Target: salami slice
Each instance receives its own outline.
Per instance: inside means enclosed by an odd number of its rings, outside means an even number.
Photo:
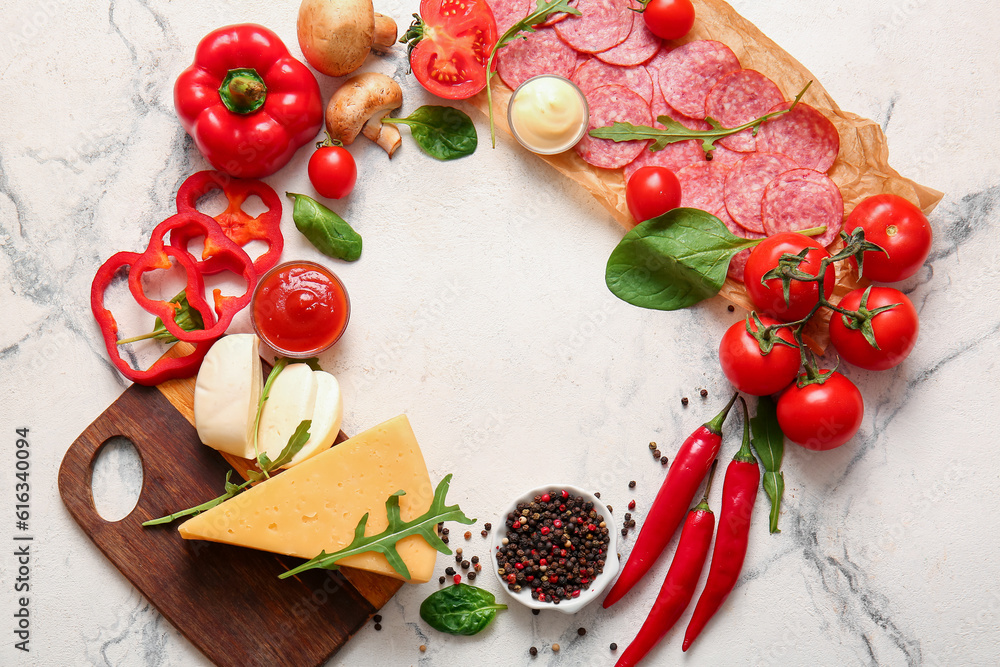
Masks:
[[[497,36],[502,35],[516,23],[525,17],[534,4],[531,0],[486,0],[493,13],[497,28]]]
[[[754,70],[746,69],[728,73],[721,77],[709,93],[706,102],[706,114],[727,128],[733,128],[751,121],[764,115],[772,108],[784,102],[784,97],[776,85],[767,77]],[[753,152],[756,148],[756,138],[749,128],[736,134],[722,138],[718,143],[734,151]]]
[[[620,44],[607,50],[594,54],[597,58],[611,65],[628,66],[635,66],[644,63],[652,58],[658,51],[662,40],[649,30],[644,19],[641,14],[633,11],[633,21],[631,30],[627,38]],[[642,4],[633,1],[631,7],[635,10],[641,10]]]
[[[622,86],[616,85],[607,85],[593,90],[587,96],[590,114],[589,130],[610,125],[615,121],[628,122],[638,125],[649,125],[651,121],[649,105],[636,93]],[[647,145],[646,141],[615,142],[610,140],[593,138],[587,134],[574,148],[585,161],[594,166],[609,169],[621,168],[633,161]]]
[[[657,151],[643,150],[638,157],[625,167],[625,179],[629,179],[635,171],[644,166],[661,166],[669,169],[676,174],[681,170],[693,164],[704,162],[704,153],[696,141],[691,140],[667,145],[661,150]]]
[[[724,186],[726,176],[729,170],[728,166],[711,162],[702,162],[691,165],[675,173],[681,185],[681,206],[701,209],[713,213],[725,208],[724,197]]]
[[[651,105],[655,127],[664,127],[657,119],[661,116],[665,115],[677,121],[686,128],[694,130],[708,130],[711,126],[704,120],[689,117],[679,112],[667,103],[659,91],[655,91],[654,97]]]
[[[549,73],[556,74],[569,78],[575,68],[577,60],[577,53],[557,36],[554,29],[540,29],[536,32],[528,34],[526,39],[516,39],[499,51],[497,58],[499,74],[506,85],[513,89],[517,87],[526,80],[534,76]]]
[[[582,14],[578,16],[571,16],[555,25],[555,29],[560,37],[573,48],[584,53],[594,53],[607,50],[623,42],[628,36],[632,28],[633,16],[628,0],[578,0],[576,7]]]
[[[747,153],[739,152],[731,150],[723,146],[716,142],[715,146],[712,152],[712,161],[732,167],[738,162],[748,155]]]
[[[827,175],[810,169],[799,168],[782,173],[770,182],[765,188],[762,203],[762,218],[764,230],[768,235],[784,232],[792,232],[825,225],[827,229],[821,236],[812,237],[823,247],[830,245],[837,237],[842,225],[844,212],[843,198],[839,189]]]
[[[801,167],[824,172],[828,171],[833,164],[839,152],[840,142],[839,134],[833,123],[813,107],[800,102],[791,112],[762,123],[757,138],[757,147],[760,151],[784,154],[792,159]],[[786,102],[771,108],[769,112],[789,108],[790,104]]]
[[[563,11],[550,15],[550,17],[540,24],[541,27],[548,27],[553,26],[557,23],[567,18],[571,15]],[[576,5],[576,0],[570,0],[569,5],[575,7]],[[535,7],[535,0],[531,0],[530,4],[532,9]],[[499,35],[503,33],[498,33]]]
[[[649,72],[643,67],[617,67],[589,57],[573,74],[571,80],[578,85],[585,95],[595,89],[605,85],[620,85],[629,89],[638,94],[648,103],[652,100],[653,92],[653,83]]]
[[[725,191],[725,203],[728,212],[741,227],[756,233],[765,233],[761,213],[761,204],[766,186],[779,175],[798,167],[792,159],[780,154],[768,153],[756,153],[745,156],[733,167],[726,178]]]
[[[701,40],[688,43],[671,51],[664,59],[659,81],[660,90],[666,102],[679,112],[687,116],[702,119],[706,117],[706,100],[710,91],[721,77],[740,68],[738,59],[729,47],[719,42],[711,40]]]

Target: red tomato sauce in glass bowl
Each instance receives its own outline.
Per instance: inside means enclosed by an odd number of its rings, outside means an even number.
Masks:
[[[336,275],[322,265],[307,261],[294,261],[275,266],[262,277],[253,295],[251,305],[252,325],[258,336],[272,348],[284,356],[295,358],[304,358],[314,356],[336,343],[346,329],[350,315],[350,301],[344,285]]]

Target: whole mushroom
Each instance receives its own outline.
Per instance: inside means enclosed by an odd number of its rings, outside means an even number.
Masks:
[[[402,142],[399,131],[394,125],[382,123],[382,119],[402,105],[402,91],[398,83],[384,74],[373,72],[367,72],[350,77],[333,95],[326,108],[326,126],[331,137],[349,146],[360,132],[386,151],[390,158]]]
[[[297,22],[297,33],[300,47],[307,61],[320,72],[332,76],[343,76],[354,71],[360,67],[371,50],[378,52],[388,51],[396,41],[397,27],[392,18],[374,12],[372,0],[304,0],[300,5]]]

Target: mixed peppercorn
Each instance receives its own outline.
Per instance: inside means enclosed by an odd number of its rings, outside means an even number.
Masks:
[[[529,503],[518,503],[515,511],[506,516],[507,533],[496,553],[498,572],[511,591],[516,593],[525,588],[529,588],[534,599],[555,604],[578,597],[604,569],[607,549],[609,544],[608,528],[603,517],[596,511],[593,504],[580,496],[573,496],[564,490],[554,490],[536,497]]]

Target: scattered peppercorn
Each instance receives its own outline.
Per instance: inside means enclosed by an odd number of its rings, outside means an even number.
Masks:
[[[470,562],[467,560],[463,560],[460,565],[463,570],[468,570],[470,566]]]
[[[594,496],[599,499],[601,498],[601,496],[600,492],[594,492]]]
[[[553,643],[551,648],[553,652],[559,652],[560,648],[560,645],[557,643]]]
[[[485,530],[489,531],[493,528],[492,527],[491,523],[488,522],[484,524],[484,526]]]
[[[441,530],[441,531],[443,535],[449,535],[450,533],[450,529],[446,527]]]
[[[533,646],[529,648],[529,654],[532,656],[536,656],[538,652],[538,649]]]
[[[624,517],[624,521],[626,525],[632,517],[631,513],[629,513],[627,512]]]
[[[658,460],[661,458],[662,454],[658,449],[653,451],[653,455],[654,459]]]
[[[668,465],[668,458],[664,456],[660,459],[661,466],[665,466],[664,467]]]
[[[608,508],[609,513],[613,513],[613,508],[611,505],[607,505],[607,510]]]
[[[728,312],[734,312],[735,310],[735,309],[733,305],[729,305],[727,308]]]
[[[474,565],[475,564],[479,563],[479,557],[475,555],[473,557],[472,555],[471,561]]]
[[[488,533],[488,531],[484,530],[481,531],[481,535],[483,538],[487,537]]]
[[[382,619],[382,615],[377,614],[373,616],[373,621],[376,623],[381,623]]]
[[[535,615],[539,615],[540,611],[540,609],[532,609],[532,614]]]
[[[637,481],[633,480],[629,482],[628,487],[631,489],[636,487],[636,482]]]
[[[612,651],[616,651],[617,649],[618,648],[616,643],[611,643],[610,646],[610,650]]]
[[[463,553],[463,549],[461,547],[457,547],[455,552],[457,556],[458,554],[460,557]]]
[[[648,446],[651,451],[653,451],[657,449],[657,443],[654,442],[650,442]]]
[[[687,406],[689,402],[689,400],[687,397],[683,397],[681,400],[682,406]]]
[[[476,578],[476,571],[472,571],[467,574],[467,578],[471,581],[474,581]]]
[[[461,583],[461,575],[459,574],[455,574],[453,578],[453,582],[457,585],[457,584]]]
[[[466,540],[470,540],[472,536],[472,535],[471,531],[466,531],[464,535],[464,536]]]
[[[629,528],[633,528],[636,526],[636,522],[634,519],[630,519],[632,520],[629,520],[628,525]]]
[[[628,533],[628,532],[627,528],[622,528],[621,531],[621,535],[624,537],[626,537]]]
[[[446,534],[444,535],[443,535],[441,539],[443,543],[448,544],[449,542],[449,538]]]
[[[582,628],[578,628],[577,633],[580,636],[585,636],[587,632],[585,628],[581,627]]]
[[[701,389],[700,391],[700,395],[702,398],[706,398],[707,397],[709,392],[708,391],[707,389]]]
[[[427,648],[426,645],[423,644],[419,646],[420,653],[421,652],[426,652]]]
[[[634,510],[636,506],[636,502],[634,499],[629,502],[628,507],[629,510]]]
[[[473,567],[475,571],[476,572],[480,572],[482,568],[482,565],[479,563],[475,563]]]
[[[454,567],[448,566],[445,571],[446,575],[451,576],[455,575],[456,573],[456,569],[455,571]]]
[[[439,584],[444,584],[446,580],[445,576],[440,576],[439,579]]]
[[[375,623],[374,625],[374,629],[377,631],[381,631],[382,627],[380,623]]]

